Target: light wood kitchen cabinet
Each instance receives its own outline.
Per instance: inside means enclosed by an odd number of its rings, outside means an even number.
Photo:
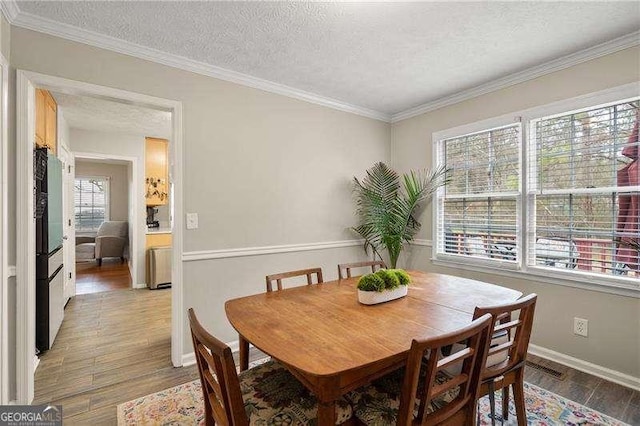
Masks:
[[[146,234],[146,248],[147,250],[152,247],[171,246],[172,244],[172,233],[156,233],[152,234]]]
[[[54,98],[48,91],[40,89],[36,89],[35,95],[36,101],[36,120],[35,143],[37,147],[45,147],[52,151],[53,154],[56,154],[57,148],[57,104]]]
[[[147,206],[155,206],[168,204],[169,192],[168,141],[164,139],[150,138],[146,138],[145,151],[145,172],[146,202]]]

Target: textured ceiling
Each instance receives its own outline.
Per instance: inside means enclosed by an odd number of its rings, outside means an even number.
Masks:
[[[171,113],[100,99],[83,96],[65,94],[53,92],[54,97],[69,127],[88,130],[134,134],[152,137],[171,138]]]
[[[145,46],[388,114],[397,113],[627,34],[640,29],[640,2],[468,2],[385,3],[232,2],[64,1],[18,1],[18,8],[22,11]]]

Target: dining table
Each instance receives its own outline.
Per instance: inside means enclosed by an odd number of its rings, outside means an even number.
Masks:
[[[281,363],[318,398],[318,424],[322,426],[336,424],[335,403],[345,394],[404,365],[413,339],[427,339],[460,329],[471,322],[475,308],[514,302],[523,294],[519,291],[480,281],[448,275],[417,271],[407,271],[411,278],[407,296],[381,304],[367,305],[359,303],[357,295],[357,277],[295,287],[228,300],[225,305],[227,319],[243,339]],[[248,368],[248,355],[245,350],[241,355],[241,370]]]

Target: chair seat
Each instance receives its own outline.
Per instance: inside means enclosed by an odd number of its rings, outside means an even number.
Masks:
[[[301,425],[316,424],[318,405],[317,401],[313,394],[294,377],[289,371],[276,361],[271,360],[239,374],[240,386],[246,412],[250,425]],[[353,417],[353,409],[347,400],[343,398],[336,403],[336,424],[341,424]]]
[[[355,416],[363,423],[369,426],[387,426],[396,424],[400,403],[405,369],[401,368],[378,379],[367,385],[347,394],[346,398],[351,402]],[[435,411],[457,397],[459,391],[457,387],[435,398],[427,408],[427,414]],[[450,377],[442,372],[437,372],[436,383],[440,384],[448,381]],[[423,392],[425,368],[422,368],[420,374],[418,394]],[[420,401],[416,400],[414,411],[416,417]]]

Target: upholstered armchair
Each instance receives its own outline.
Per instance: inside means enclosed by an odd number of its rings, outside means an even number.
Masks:
[[[76,260],[91,260],[96,259],[99,267],[101,266],[103,258],[112,257],[119,257],[124,262],[124,256],[125,250],[128,240],[128,222],[124,221],[105,221],[100,226],[95,237],[80,236],[76,238]]]

